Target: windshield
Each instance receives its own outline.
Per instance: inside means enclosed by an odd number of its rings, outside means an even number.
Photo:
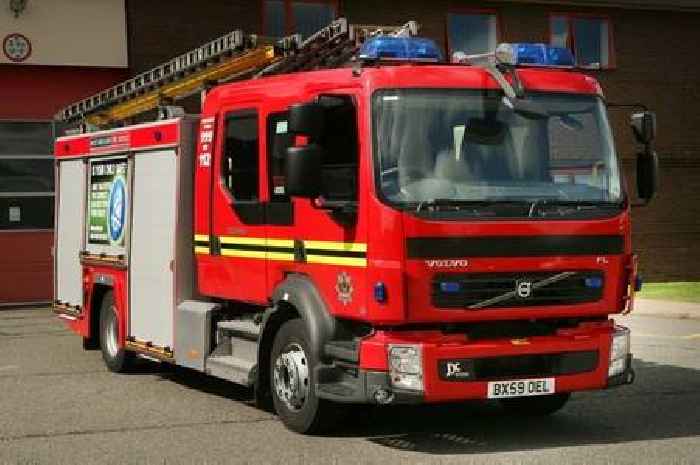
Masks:
[[[374,142],[378,184],[382,197],[396,205],[420,210],[422,205],[450,205],[488,203],[520,203],[532,205],[583,204],[589,206],[618,204],[622,198],[620,174],[604,104],[599,97],[565,94],[532,94],[527,98],[541,110],[537,115],[522,116],[505,103],[502,93],[494,91],[435,89],[393,89],[377,91],[373,98]]]

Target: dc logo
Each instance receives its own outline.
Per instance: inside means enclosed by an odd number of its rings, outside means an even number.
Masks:
[[[522,280],[524,281],[518,281],[516,285],[516,292],[519,298],[528,298],[532,295],[533,285],[532,281],[528,281]]]
[[[113,243],[120,242],[123,236],[125,219],[126,205],[126,187],[123,178],[115,178],[109,194],[108,227],[109,237]]]

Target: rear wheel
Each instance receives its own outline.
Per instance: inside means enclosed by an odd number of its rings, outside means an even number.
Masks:
[[[551,395],[505,399],[500,401],[502,406],[508,413],[520,416],[546,416],[554,413],[564,407],[570,397],[570,393],[560,393]]]
[[[294,319],[283,324],[276,335],[273,345],[270,367],[270,377],[272,397],[276,412],[286,427],[293,431],[301,433],[317,433],[322,431],[329,423],[334,416],[336,410],[336,406],[317,397],[315,391],[315,382],[313,368],[317,364],[316,356],[310,349],[309,338],[303,321],[299,319]]]
[[[103,358],[109,370],[115,372],[125,372],[130,368],[133,358],[133,354],[126,351],[119,343],[118,318],[113,293],[110,291],[105,294],[102,300],[100,315],[100,342]]]

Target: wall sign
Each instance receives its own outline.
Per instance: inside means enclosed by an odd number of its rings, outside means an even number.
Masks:
[[[24,35],[17,33],[13,33],[6,36],[3,41],[3,51],[8,60],[15,62],[24,62],[31,56],[32,48],[30,40]]]
[[[128,198],[127,177],[128,163],[126,159],[113,159],[91,163],[90,186],[88,209],[89,226],[88,233],[88,243],[95,244],[123,247],[125,242],[126,222],[128,218]]]

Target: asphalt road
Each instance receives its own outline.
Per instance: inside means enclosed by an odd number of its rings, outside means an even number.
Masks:
[[[700,321],[636,316],[625,320],[632,330],[638,378],[636,385],[609,391],[576,394],[564,410],[549,419],[529,421],[506,416],[494,405],[478,403],[432,407],[354,408],[337,432],[325,437],[305,437],[288,432],[272,414],[253,408],[250,392],[214,378],[145,362],[135,374],[117,375],[106,371],[99,352],[83,352],[78,338],[70,333],[45,309],[0,311],[0,463],[19,464],[95,463],[164,464],[186,463],[225,464],[407,464],[700,464]]]

